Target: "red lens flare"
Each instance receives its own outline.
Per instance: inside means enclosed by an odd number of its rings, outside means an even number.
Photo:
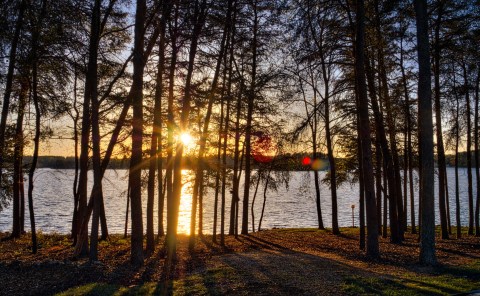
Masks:
[[[306,166],[311,164],[312,162],[311,158],[307,156],[305,156],[302,160],[302,165]]]

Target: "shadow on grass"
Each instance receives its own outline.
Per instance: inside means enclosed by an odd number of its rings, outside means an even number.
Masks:
[[[253,234],[238,236],[238,243],[242,246],[235,246],[230,249],[211,242],[208,238],[200,237],[195,252],[189,252],[185,246],[178,251],[182,252],[181,260],[172,276],[173,280],[163,281],[158,279],[164,264],[164,252],[158,251],[146,260],[144,267],[135,270],[126,260],[94,283],[91,276],[88,281],[62,282],[60,290],[69,289],[59,295],[230,295],[247,295],[251,294],[274,295],[350,295],[369,294],[392,295],[441,295],[464,292],[479,288],[480,270],[480,260],[473,264],[458,267],[442,266],[435,268],[424,268],[417,265],[408,266],[410,262],[402,262],[397,259],[386,256],[381,262],[375,263],[375,270],[367,268],[370,264],[359,255],[353,258],[334,245],[319,245],[321,240],[310,242],[306,252],[298,250],[307,243],[300,237],[287,238],[292,242],[287,248],[275,234],[258,236]],[[323,257],[317,253],[311,254],[311,249],[342,255],[341,261]],[[349,258],[364,262],[358,265]],[[246,251],[239,252],[238,248]],[[88,272],[88,268],[81,271]]]
[[[408,273],[400,275],[385,275],[373,272],[366,269],[348,265],[335,260],[309,254],[287,250],[268,250],[253,250],[241,253],[234,253],[217,256],[207,265],[197,264],[197,269],[175,280],[160,282],[142,282],[134,286],[126,286],[101,283],[92,283],[70,289],[59,295],[227,295],[248,295],[252,294],[273,295],[358,295],[366,294],[385,295],[441,295],[465,292],[478,287],[478,281],[474,280],[478,275],[478,267],[472,267],[470,271],[465,273],[469,269],[441,267],[440,275],[433,275],[429,273]]]

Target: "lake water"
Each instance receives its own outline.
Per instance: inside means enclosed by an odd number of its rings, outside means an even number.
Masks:
[[[268,189],[264,218],[262,224],[262,229],[293,227],[318,227],[316,210],[313,172],[290,172],[290,179],[288,189],[283,185],[278,185],[277,191]],[[71,229],[71,220],[73,209],[73,202],[72,191],[74,170],[38,169],[35,175],[34,204],[37,228],[46,233],[53,232],[68,234]],[[123,233],[126,207],[127,170],[107,170],[103,182],[105,206],[107,221],[110,233]],[[338,214],[340,226],[352,226],[352,212],[351,205],[355,205],[354,217],[356,227],[359,222],[358,184],[343,183],[338,190]],[[191,180],[189,171],[184,171],[185,184],[183,188],[180,208],[179,233],[189,233],[190,223],[191,195]],[[468,225],[467,169],[463,168],[459,170],[462,225]],[[214,190],[209,187],[204,196],[204,233],[212,233]],[[321,205],[325,227],[331,227],[331,201],[330,190],[327,185],[321,183]],[[455,205],[454,168],[447,168],[450,197],[451,224],[455,224]],[[0,232],[11,231],[12,219],[12,211],[11,206],[0,212]],[[263,199],[263,183],[259,188],[254,207],[255,213],[255,227],[258,227],[258,220],[260,216]],[[226,210],[226,230],[228,230],[229,214],[231,195],[227,189]],[[142,195],[144,222],[144,229],[146,224],[145,212],[146,206],[146,188]],[[26,212],[26,230],[29,230],[29,216],[27,207]],[[243,190],[240,194],[240,224],[241,218]],[[439,224],[437,200],[435,200],[436,206],[436,224]],[[252,199],[255,187],[252,185],[250,199]],[[91,188],[92,184],[92,175],[90,171],[89,179]],[[474,192],[476,183],[475,174],[473,174]],[[157,220],[157,211],[155,207],[155,224]],[[249,213],[250,224],[249,228],[251,232],[251,214]],[[321,177],[325,177],[325,172],[320,172]],[[418,203],[415,207],[418,218]],[[209,183],[215,183],[211,178]],[[415,196],[416,204],[419,199]]]

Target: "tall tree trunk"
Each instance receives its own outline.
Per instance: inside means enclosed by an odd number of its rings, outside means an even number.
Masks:
[[[85,96],[88,96],[92,106],[91,111],[92,141],[94,178],[93,193],[93,200],[94,204],[92,221],[91,226],[91,240],[89,258],[90,256],[90,261],[98,261],[98,241],[99,223],[102,200],[101,166],[99,116],[99,106],[97,86],[98,74],[97,70],[98,66],[97,60],[100,35],[100,26],[101,0],[95,0],[92,13],[90,39],[89,52],[89,56],[87,72],[87,82],[85,88]]]
[[[470,98],[469,89],[470,87],[468,82],[469,76],[468,78],[467,67],[464,61],[463,65],[463,71],[464,85],[466,106],[467,136],[466,150],[467,156],[467,169],[468,191],[469,217],[469,222],[468,235],[474,235],[474,212],[473,191],[472,170],[471,147],[471,141],[472,143],[471,134],[471,113]]]
[[[377,138],[375,142],[375,154],[376,158],[375,173],[376,198],[377,204],[377,215],[379,223],[379,233],[381,233],[382,229],[382,224],[381,220],[382,214],[382,164],[382,158],[380,144],[377,135]]]
[[[153,120],[150,150],[149,168],[147,200],[147,225],[146,229],[147,235],[146,251],[150,254],[155,250],[154,236],[154,219],[153,214],[154,210],[155,190],[155,175],[157,167],[159,175],[157,179],[158,185],[158,191],[159,201],[158,208],[159,214],[158,219],[159,235],[163,230],[162,219],[163,221],[163,211],[160,210],[161,206],[162,178],[161,133],[161,105],[163,93],[163,77],[165,61],[165,42],[166,20],[169,13],[169,8],[170,6],[168,1],[164,1],[162,7],[162,15],[160,21],[160,31],[158,60],[154,104],[154,115]]]
[[[15,238],[19,238],[22,233],[21,218],[22,218],[21,207],[21,191],[20,186],[23,185],[23,176],[21,168],[23,155],[22,154],[24,138],[23,137],[23,124],[26,102],[28,95],[29,82],[23,77],[19,77],[20,88],[19,97],[15,135],[14,142],[14,157],[13,180],[13,228],[11,237]]]
[[[202,180],[201,184],[200,182],[199,195],[198,201],[199,205],[199,208],[198,213],[199,211],[198,226],[198,232],[199,236],[203,236],[203,199],[205,191],[205,184],[209,182],[209,177],[207,174],[205,182]]]
[[[217,145],[217,157],[216,159],[217,163],[215,179],[215,184],[214,207],[213,230],[213,234],[212,238],[213,242],[217,242],[217,231],[218,209],[218,202],[220,191],[220,164],[221,160],[222,142],[223,123],[224,119],[224,104],[222,99],[220,109],[221,110],[220,117],[219,129]]]
[[[37,24],[32,35],[31,59],[32,63],[32,94],[35,111],[35,127],[33,156],[28,175],[29,176],[28,183],[28,200],[30,221],[32,242],[32,253],[36,255],[37,249],[37,244],[36,227],[33,200],[34,179],[33,179],[37,164],[39,151],[41,127],[41,117],[40,104],[38,94],[38,66],[39,62],[38,53],[38,45],[44,18],[46,14],[47,4],[47,0],[42,0],[41,8]],[[77,77],[75,71],[74,94],[74,108],[76,113],[75,122],[75,144],[77,149],[78,141],[76,135],[76,125],[78,121],[78,112],[76,108],[76,82]],[[75,157],[76,165],[75,178],[73,190],[75,195],[76,191],[77,166],[78,164],[77,157]],[[75,152],[77,155],[77,150]]]
[[[455,191],[456,213],[456,233],[457,239],[461,238],[462,234],[461,224],[460,203],[459,175],[458,168],[459,170],[459,154],[458,154],[460,139],[460,131],[459,116],[460,116],[459,112],[460,110],[458,92],[457,94],[456,86],[455,73],[453,76],[454,85],[453,88],[455,96],[456,102],[455,128]]]
[[[414,0],[416,16],[417,42],[418,61],[419,67],[418,100],[418,116],[420,167],[421,167],[420,193],[421,207],[422,211],[421,218],[420,262],[425,264],[432,265],[436,264],[435,245],[435,223],[434,200],[434,175],[433,128],[431,90],[431,80],[430,67],[427,6],[426,0]]]
[[[21,234],[25,234],[25,201],[24,182],[23,161],[24,151],[23,146],[23,142],[20,147],[19,156],[20,154],[19,169],[19,174],[20,178],[18,179],[19,185],[20,209],[20,232]],[[22,131],[22,139],[23,137],[23,129]]]
[[[174,210],[173,193],[173,144],[173,133],[175,128],[174,107],[174,97],[175,73],[178,50],[179,50],[177,43],[178,14],[178,5],[175,5],[174,16],[170,37],[171,37],[171,42],[172,51],[170,60],[168,97],[167,108],[167,156],[166,179],[167,210],[167,234],[173,231],[172,216]]]
[[[259,186],[261,179],[261,174],[260,170],[256,173],[258,173],[257,183],[256,184],[254,194],[252,198],[251,208],[252,226],[252,232],[255,232],[255,223],[254,206],[256,198],[258,191]]]
[[[248,234],[248,216],[249,196],[251,173],[251,139],[253,116],[254,103],[256,94],[256,86],[257,58],[258,54],[257,50],[258,42],[257,40],[258,36],[258,28],[259,22],[258,15],[257,0],[254,0],[252,4],[254,17],[253,22],[253,27],[252,54],[252,63],[251,65],[252,69],[250,89],[248,94],[246,127],[245,140],[246,145],[245,156],[245,170],[244,193],[243,205],[242,220],[242,227],[241,234]]]
[[[142,155],[143,133],[143,83],[144,63],[143,59],[144,43],[144,28],[146,12],[146,0],[138,0],[136,4],[134,48],[133,61],[132,104],[133,108],[132,131],[132,148],[129,175],[132,226],[131,241],[131,255],[130,260],[133,265],[143,265],[143,225],[141,195],[141,177]]]
[[[480,166],[479,168],[480,163],[479,142],[479,111],[480,89],[480,66],[477,73],[475,89],[475,99],[474,132],[474,145],[475,161],[476,185],[476,195],[475,218],[475,236],[480,237]]]
[[[408,207],[408,192],[407,194],[408,188],[408,160],[407,149],[408,151],[407,144],[406,146],[408,136],[408,132],[405,127],[404,133],[404,137],[403,158],[403,205],[404,219],[403,221],[404,231],[407,231],[407,227],[408,223],[407,219]]]
[[[434,56],[434,75],[435,101],[436,133],[437,144],[438,166],[439,205],[439,209],[441,225],[441,231],[442,239],[448,239],[449,236],[447,224],[446,199],[445,190],[446,192],[446,177],[445,173],[446,167],[442,128],[441,107],[440,98],[441,100],[440,87],[440,57],[441,53],[440,44],[440,28],[442,20],[443,10],[442,1],[439,1],[438,15],[435,24]]]
[[[128,185],[127,190],[127,200],[125,216],[124,233],[124,238],[127,238],[128,232],[128,228],[129,214],[130,196],[130,185]]]
[[[446,205],[447,221],[448,232],[451,236],[452,232],[451,222],[450,207],[450,200],[449,193],[448,182],[447,167],[445,167],[445,195],[446,199],[445,201]]]
[[[388,227],[387,223],[388,219],[387,214],[387,206],[389,202],[388,199],[388,192],[389,188],[388,187],[387,166],[387,165],[384,159],[383,166],[383,199],[384,203],[383,206],[383,221],[382,236],[383,238],[387,238],[388,234]]]
[[[329,103],[330,99],[329,88],[329,83],[328,79],[329,75],[326,70],[325,62],[322,63],[324,82],[324,94],[325,116],[325,133],[327,147],[327,151],[329,163],[330,180],[330,184],[332,204],[332,234],[340,234],[338,222],[338,215],[337,192],[336,167],[332,141],[333,137],[331,133],[330,120],[330,107]]]
[[[224,166],[222,153],[222,151],[226,161],[226,151],[223,151],[223,146],[222,141],[224,137],[228,131],[228,125],[224,113],[224,101],[229,99],[225,93],[225,84],[228,83],[231,85],[231,78],[229,77],[229,83],[226,78],[228,68],[227,67],[227,54],[225,54],[224,59],[223,82],[221,94],[222,95],[220,105],[221,112],[220,113],[220,121],[218,129],[217,154],[216,165],[215,188],[214,216],[214,225],[213,241],[216,242],[217,227],[218,221],[218,199],[220,194],[222,194],[222,200],[224,203],[225,191],[225,185],[224,172],[226,173],[226,170],[224,171]],[[223,246],[224,243],[224,213],[220,215],[223,219],[221,222],[221,227],[223,227],[221,231],[221,245]],[[227,38],[227,44],[230,38],[230,33]],[[228,109],[230,104],[227,101]],[[221,189],[220,188],[220,182],[222,182]],[[224,207],[221,209],[224,211]]]
[[[91,97],[87,91],[84,94],[83,108],[82,113],[81,139],[80,150],[80,169],[78,181],[78,199],[77,222],[76,221],[77,228],[75,232],[77,238],[76,245],[80,243],[78,255],[80,256],[86,256],[88,249],[88,223],[83,223],[84,219],[87,215],[87,195],[88,173],[89,143],[91,122],[90,121],[91,117],[90,113]],[[87,73],[85,83],[85,90],[91,90],[90,85],[92,82],[92,78],[91,73]],[[93,41],[90,40],[90,53],[92,49]],[[89,38],[93,40],[93,28]],[[83,233],[83,237],[79,235]],[[94,61],[89,61],[89,63]]]
[[[227,95],[226,93],[227,107],[226,116],[224,126],[223,142],[222,163],[222,178],[221,213],[221,221],[220,230],[221,234],[220,242],[221,246],[225,246],[225,224],[226,216],[225,218],[226,198],[226,189],[227,167],[227,145],[228,139],[230,119],[231,106],[233,97],[232,92],[233,69],[234,55],[235,36],[236,30],[235,24],[236,18],[236,2],[233,8],[232,27],[230,34],[229,60],[228,69]]]
[[[359,117],[361,146],[362,152],[363,179],[365,187],[365,194],[367,221],[367,256],[371,258],[379,258],[378,230],[378,221],[376,213],[375,196],[372,162],[370,130],[370,124],[368,112],[368,102],[365,77],[365,41],[365,9],[363,0],[357,0],[356,11],[356,28],[355,51],[355,74],[358,108]]]
[[[238,93],[236,108],[235,136],[234,151],[233,179],[231,207],[230,210],[230,216],[229,235],[233,235],[238,232],[236,228],[237,224],[236,222],[238,214],[239,192],[239,179],[240,171],[242,167],[239,163],[239,158],[240,152],[239,148],[240,136],[240,118],[242,106],[242,101],[243,81],[240,86],[240,90]]]
[[[222,163],[221,167],[222,171],[221,173],[222,177],[221,205],[221,209],[220,216],[221,214],[220,235],[220,242],[221,246],[225,246],[225,239],[224,241],[225,233],[225,212],[226,200],[225,202],[226,194],[227,160],[227,145],[229,128],[230,114],[230,108],[232,77],[231,79],[232,72],[231,70],[232,64],[230,61],[229,78],[227,90],[227,105],[226,116],[223,131],[224,131],[223,136],[223,142]],[[233,58],[233,54],[231,54],[231,62]]]
[[[76,236],[77,231],[78,215],[78,205],[79,201],[78,188],[79,161],[78,149],[79,143],[78,129],[79,113],[77,106],[77,89],[78,73],[75,65],[74,75],[73,98],[74,96],[73,108],[75,113],[76,114],[72,116],[73,120],[74,136],[73,134],[74,142],[74,155],[75,163],[74,178],[73,187],[74,205],[72,221],[72,229],[71,234],[74,241],[72,245],[75,245],[77,240],[77,234]]]
[[[11,94],[15,68],[18,42],[20,37],[20,33],[22,29],[24,13],[26,8],[27,2],[26,0],[22,0],[19,5],[17,18],[13,37],[10,48],[8,68],[6,78],[6,82],[5,84],[2,111],[0,122],[0,189],[4,190],[3,189],[3,179],[2,181],[3,173],[4,158],[5,144],[5,133],[8,114],[9,113],[10,99]]]
[[[318,224],[318,229],[324,229],[324,227],[321,206],[321,181],[319,176],[319,172],[316,168],[314,171],[314,178],[315,190],[316,204]],[[313,113],[313,124],[311,124],[312,139],[313,161],[320,157],[317,150],[318,144],[318,139],[317,141],[318,133],[318,121],[317,112],[314,110]],[[314,109],[315,109],[317,105],[317,96],[315,90],[313,95],[314,99]],[[305,107],[308,115],[307,104],[305,100]],[[332,205],[332,218],[333,216],[333,207]],[[333,219],[332,221],[332,231],[333,229]],[[334,233],[338,235],[338,232]]]
[[[359,136],[357,139],[358,150],[359,168],[359,212],[360,224],[359,222],[360,233],[359,246],[361,250],[365,250],[365,185],[363,177],[364,168],[363,170],[362,146],[361,139]],[[360,126],[359,119],[357,115],[357,125]]]

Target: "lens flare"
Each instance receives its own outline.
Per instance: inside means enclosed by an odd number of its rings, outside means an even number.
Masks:
[[[305,156],[302,160],[302,165],[307,166],[311,164],[312,162],[311,158],[307,156]]]

